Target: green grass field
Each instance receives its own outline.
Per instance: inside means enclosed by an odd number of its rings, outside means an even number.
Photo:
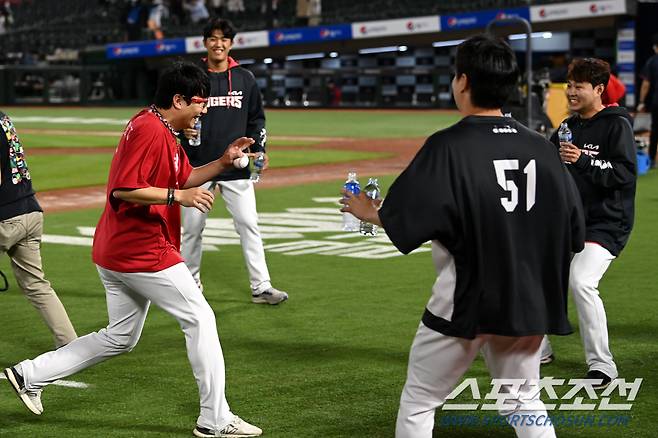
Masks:
[[[451,123],[458,119],[457,114],[439,111],[351,111],[321,110],[273,110],[267,112],[268,135],[338,137],[377,138],[396,138],[428,136],[444,123]],[[126,121],[136,112],[136,108],[71,108],[53,109],[34,107],[27,108],[15,107],[4,110],[14,118],[41,117],[51,120],[25,121],[17,121],[16,126],[20,129],[48,129],[92,131],[104,130],[121,132]],[[87,124],[68,122],[62,118],[73,118],[104,119]]]
[[[280,306],[250,305],[247,276],[239,244],[217,244],[218,250],[205,252],[202,271],[206,297],[215,310],[227,368],[227,396],[233,411],[262,428],[270,438],[392,437],[400,392],[404,381],[409,348],[436,276],[429,252],[382,259],[369,259],[275,250],[276,246],[299,241],[362,243],[367,238],[332,239],[343,233],[324,229],[299,232],[303,237],[268,238],[268,227],[290,214],[308,214],[314,208],[335,208],[335,216],[324,214],[325,223],[339,220],[338,207],[326,201],[338,197],[342,174],[334,182],[257,191],[269,268],[275,286],[290,292],[290,300]],[[43,392],[44,414],[36,418],[23,407],[5,382],[0,381],[0,436],[94,437],[189,437],[198,413],[198,393],[185,353],[183,336],[174,319],[152,307],[141,341],[134,351],[66,378],[91,385],[86,390],[51,385]],[[656,333],[658,329],[658,297],[655,293],[653,259],[658,232],[654,225],[658,212],[658,172],[640,177],[638,184],[636,227],[627,249],[610,267],[600,286],[608,314],[611,344],[622,377],[631,380],[638,377],[645,379],[630,411],[609,411],[604,414],[629,416],[629,425],[612,427],[557,427],[559,437],[656,437],[654,414],[658,405]],[[65,305],[80,335],[103,328],[107,321],[104,292],[90,258],[91,247],[44,243],[42,251],[46,273]],[[0,341],[3,367],[52,348],[48,331],[16,286],[10,273],[10,291],[0,294],[0,314],[4,329]],[[583,377],[585,370],[581,344],[577,332],[570,336],[551,339],[558,360],[542,369],[544,375],[567,379]],[[46,236],[81,236],[80,227],[94,227],[101,210],[90,209],[73,212],[46,214]],[[514,437],[510,427],[436,427],[436,437]],[[401,126],[401,130],[431,133],[449,121],[414,112],[414,128]],[[477,377],[483,397],[488,390],[488,374],[482,360],[478,358],[465,377]],[[51,178],[67,179],[52,166],[40,169],[40,186]],[[280,126],[295,124],[303,113],[283,112],[270,115],[273,124],[277,117],[290,117]],[[219,202],[212,215],[222,227],[228,215]],[[459,411],[437,414],[437,426],[448,415],[470,415],[474,412]],[[10,272],[8,257],[0,258],[0,270]],[[572,304],[569,315],[575,329],[577,320]],[[371,113],[376,127],[384,113]],[[394,177],[380,178],[385,190]],[[565,414],[600,414],[596,412],[561,411]],[[330,118],[324,125],[330,126],[336,121]],[[286,225],[293,231],[299,225]]]
[[[14,118],[20,138],[28,151],[28,163],[31,167],[37,189],[43,190],[100,185],[105,183],[111,159],[111,153],[101,153],[70,154],[65,157],[59,157],[30,154],[30,150],[54,148],[101,148],[116,147],[126,121],[136,112],[137,108],[29,108],[15,107],[4,110]],[[427,136],[440,127],[457,120],[456,114],[441,112],[382,112],[368,113],[329,111],[268,111],[268,132],[271,139],[268,151],[273,169],[325,163],[334,163],[382,158],[390,156],[382,153],[362,151],[343,151],[336,153],[325,149],[313,148],[325,137],[328,141],[336,137],[363,138],[410,138]]]
[[[56,189],[102,185],[106,183],[112,155],[108,153],[101,153],[97,154],[40,155],[29,156],[27,160],[34,179],[36,190],[42,191]],[[316,150],[277,150],[273,147],[268,154],[274,163],[272,168],[284,168],[317,164],[367,160],[389,157],[389,154],[360,151],[341,151],[337,153],[331,150],[320,149]]]

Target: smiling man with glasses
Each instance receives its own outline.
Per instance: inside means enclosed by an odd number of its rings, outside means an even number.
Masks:
[[[106,205],[95,231],[92,257],[106,291],[109,320],[107,327],[74,340],[62,348],[22,362],[4,370],[5,376],[25,406],[36,415],[42,414],[41,391],[45,386],[119,354],[131,351],[138,343],[151,302],[177,319],[185,336],[188,356],[199,390],[200,400],[200,413],[193,431],[194,436],[245,437],[260,436],[262,431],[231,412],[225,396],[225,366],[214,314],[184,263],[180,253],[180,205],[206,212],[212,207],[214,197],[211,192],[198,186],[226,168],[232,167],[233,160],[244,155],[242,151],[252,144],[253,140],[242,137],[235,140],[218,159],[200,167],[191,166],[177,139],[178,131],[193,126],[194,120],[205,111],[209,86],[205,73],[196,65],[180,62],[164,71],[159,81],[153,105],[134,116],[125,129],[113,159],[108,180]]]

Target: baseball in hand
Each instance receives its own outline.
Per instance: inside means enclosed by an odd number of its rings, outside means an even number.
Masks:
[[[246,154],[241,157],[237,158],[233,160],[233,163],[234,167],[239,169],[247,167],[249,163],[249,158]]]

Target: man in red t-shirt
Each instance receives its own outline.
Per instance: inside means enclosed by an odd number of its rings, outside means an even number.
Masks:
[[[4,370],[7,379],[28,409],[39,416],[43,411],[40,396],[42,388],[58,379],[64,378],[113,356],[132,350],[139,339],[151,301],[176,318],[185,334],[188,356],[199,388],[201,409],[194,432],[194,436],[259,436],[263,432],[231,412],[225,397],[225,373],[223,356],[213,313],[180,255],[180,205],[207,211],[213,206],[213,193],[198,186],[233,164],[233,160],[244,155],[242,150],[252,144],[254,140],[243,137],[234,141],[220,158],[201,167],[193,168],[177,140],[177,131],[194,126],[195,121],[205,110],[210,87],[205,72],[193,64],[178,61],[163,73],[159,81],[153,105],[134,116],[125,129],[113,159],[108,180],[106,206],[96,229],[92,256],[106,291],[109,322],[106,328],[79,338],[59,349],[20,363]]]

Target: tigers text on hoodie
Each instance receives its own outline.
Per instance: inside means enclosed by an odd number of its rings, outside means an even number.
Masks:
[[[573,144],[580,148],[581,154],[576,162],[567,166],[577,185],[583,204],[586,222],[586,241],[598,243],[616,257],[621,252],[628,240],[634,222],[634,203],[637,173],[636,166],[636,148],[629,114],[624,107],[607,107],[588,119],[584,119],[576,114],[565,120],[573,134]],[[559,148],[557,130],[550,139]]]
[[[248,70],[240,66],[233,58],[228,57],[229,66],[226,72],[216,72],[209,70],[204,58],[203,67],[207,72],[211,86],[208,101],[207,113],[202,116],[201,141],[200,146],[191,146],[184,136],[179,137],[191,164],[195,167],[201,166],[221,157],[230,143],[242,136],[253,138],[256,142],[250,147],[251,152],[264,152],[266,144],[265,116],[260,91],[253,74]],[[233,180],[249,178],[249,167],[241,169],[228,169],[217,176],[214,180]]]

